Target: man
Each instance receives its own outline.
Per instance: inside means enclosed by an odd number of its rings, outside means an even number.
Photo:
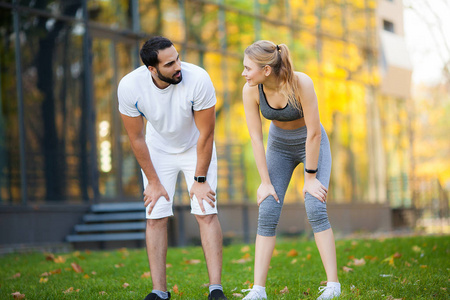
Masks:
[[[146,208],[146,244],[153,285],[152,291],[144,300],[163,299],[170,299],[170,294],[167,290],[166,273],[167,233],[168,216],[173,216],[172,205],[178,171],[183,171],[191,199],[191,213],[195,215],[198,223],[210,282],[208,299],[226,299],[221,284],[222,254],[222,231],[218,220],[215,193],[217,182],[217,161],[214,143],[215,109],[216,98],[214,88],[207,72],[200,67],[180,61],[179,55],[171,41],[163,37],[153,37],[145,43],[139,53],[145,66],[140,67],[128,74],[120,81],[118,89],[119,109],[135,156],[142,169],[144,185],[144,201]],[[144,117],[147,121],[146,132],[144,136]]]

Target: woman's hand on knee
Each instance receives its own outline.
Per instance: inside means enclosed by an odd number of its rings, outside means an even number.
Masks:
[[[257,202],[258,206],[268,197],[272,195],[278,203],[280,203],[279,199],[272,184],[261,183],[257,191]]]
[[[303,192],[305,198],[306,196],[306,192],[307,192],[322,202],[325,203],[327,198],[327,194],[328,190],[327,189],[318,179],[314,177],[315,178],[305,179],[305,182]]]

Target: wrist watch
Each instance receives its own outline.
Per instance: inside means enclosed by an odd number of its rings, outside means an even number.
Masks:
[[[194,176],[194,180],[200,183],[206,182],[206,176]]]

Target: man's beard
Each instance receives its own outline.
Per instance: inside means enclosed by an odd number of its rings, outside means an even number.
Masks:
[[[182,76],[181,71],[178,71],[178,72],[174,74],[172,78],[166,77],[160,73],[159,69],[157,68],[156,68],[158,76],[158,77],[160,80],[170,84],[177,84],[181,82],[182,78]],[[174,76],[178,74],[179,73],[180,73],[180,77],[178,78],[174,78]]]

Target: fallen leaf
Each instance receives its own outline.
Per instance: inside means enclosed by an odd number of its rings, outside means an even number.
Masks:
[[[240,251],[243,252],[249,252],[250,251],[250,247],[248,245],[243,247],[242,247]]]
[[[243,294],[237,293],[233,293],[232,296],[235,297],[242,298],[243,296]]]
[[[447,288],[443,287],[439,288],[444,291],[447,291]]]
[[[403,300],[403,298],[395,298],[391,295],[390,295],[388,296],[387,296],[386,300]]]
[[[272,256],[278,256],[279,255],[279,251],[275,248],[274,248]]]
[[[416,245],[412,247],[412,250],[415,252],[421,252],[422,249],[418,246]]]
[[[420,265],[420,268],[427,268],[427,265]]]
[[[243,264],[248,262],[251,261],[251,258],[247,258],[247,259],[242,258],[237,260],[232,260],[232,263]]]
[[[124,288],[126,288],[130,285],[128,283],[124,283],[122,286]]]
[[[298,251],[294,250],[296,249],[292,249],[287,253],[287,257],[293,257],[298,256]]]
[[[50,276],[51,274],[47,272],[45,272],[40,275],[41,277]]]
[[[72,262],[71,265],[72,269],[77,273],[82,273],[83,271],[83,269],[76,263]]]
[[[355,258],[353,262],[354,265],[357,266],[361,266],[366,264],[366,260],[365,262],[364,258],[358,259]]]
[[[321,280],[320,285],[327,285],[327,281],[322,281]]]
[[[91,277],[87,274],[86,273],[83,277],[83,278],[88,279]]]
[[[246,259],[251,258],[251,255],[248,253],[246,253],[242,258],[242,259]]]
[[[349,255],[348,258],[350,260],[354,260],[355,258],[355,256],[353,255]]]
[[[80,251],[75,251],[74,253],[73,251],[73,256],[77,257],[80,256]]]
[[[353,269],[346,266],[343,266],[343,271],[346,272],[353,272]]]
[[[190,252],[184,249],[182,251],[183,254],[187,254]]]
[[[115,264],[116,269],[117,268],[124,267],[124,264],[122,263],[118,264]]]
[[[100,291],[99,294],[101,295],[103,295],[108,294],[104,291]]]
[[[13,275],[12,278],[17,278],[21,276],[21,273],[17,273]]]
[[[91,272],[92,275],[96,275],[97,273],[94,271]]]
[[[437,245],[434,245],[433,249],[432,247],[432,251],[435,251],[437,249]]]
[[[394,258],[394,256],[392,255],[388,257],[383,260],[383,262],[388,262],[389,264],[390,265],[395,267]]]
[[[178,294],[179,292],[178,286],[176,285],[174,285],[173,288],[173,292],[174,294]]]
[[[197,259],[193,259],[189,260],[187,260],[186,259],[185,264],[197,264],[201,262],[201,260]]]
[[[46,283],[48,281],[48,277],[41,277],[39,281],[39,283]]]
[[[403,255],[397,252],[392,256],[395,258],[401,258],[402,256]]]
[[[52,275],[56,274],[60,274],[61,273],[61,269],[59,269],[61,268],[50,271],[51,276]]]
[[[411,265],[409,262],[405,261],[405,266],[410,267]]]
[[[210,284],[209,283],[206,283],[202,284],[202,287],[209,287]],[[236,289],[236,288],[235,287],[235,289]]]
[[[290,293],[289,292],[287,285],[286,287],[285,285],[284,289],[280,290],[280,294]]]
[[[351,245],[354,246],[358,245],[358,242],[354,241],[352,241]]]
[[[297,261],[297,259],[293,259],[291,262],[291,264],[295,264]]]
[[[54,254],[50,253],[44,253],[45,257],[46,260],[49,261],[54,261],[55,257]]]
[[[304,292],[302,293],[306,296],[308,296],[310,292],[310,288],[309,288]]]
[[[63,292],[64,294],[71,293],[75,290],[73,289],[75,288],[71,287],[69,288]]]
[[[166,263],[166,268],[168,268],[172,267],[172,264],[168,263],[167,265]]]
[[[65,263],[66,259],[61,256],[59,256],[53,259],[55,260],[52,260],[56,263]]]
[[[25,298],[25,294],[21,294],[20,292],[15,292],[10,295],[13,295],[13,298],[16,299],[21,299]]]
[[[309,260],[310,260],[312,256],[310,255],[312,254],[307,254],[306,259]]]
[[[244,285],[251,285],[252,284],[248,279],[247,281],[242,284]]]
[[[149,272],[144,272],[141,276],[141,278],[149,278],[151,275],[151,273]]]

